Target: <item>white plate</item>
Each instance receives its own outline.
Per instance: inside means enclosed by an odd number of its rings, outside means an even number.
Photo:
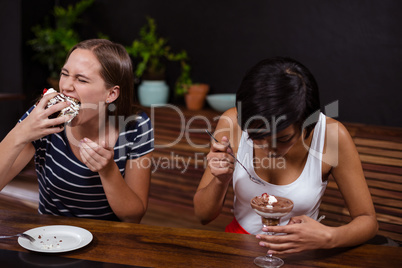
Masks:
[[[20,237],[18,239],[18,243],[24,248],[28,250],[39,252],[48,253],[57,253],[70,251],[78,249],[83,247],[89,244],[93,240],[93,235],[87,230],[79,227],[63,225],[53,225],[51,226],[45,226],[32,229],[25,232],[35,238],[36,241],[32,243],[28,240]]]

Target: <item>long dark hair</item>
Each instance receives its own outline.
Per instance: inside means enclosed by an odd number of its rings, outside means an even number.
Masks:
[[[242,130],[259,129],[265,128],[266,121],[276,125],[276,133],[293,124],[301,131],[304,121],[310,116],[317,116],[312,121],[317,122],[318,116],[316,112],[320,110],[320,106],[318,86],[312,74],[305,66],[293,59],[284,57],[276,57],[263,60],[258,63],[247,72],[236,94],[236,105],[238,113],[239,124]],[[266,132],[256,131],[249,131],[249,137],[252,139],[258,139],[271,134]],[[306,126],[305,138],[307,138],[315,127],[315,123]]]
[[[105,39],[90,39],[81,42],[74,46],[67,55],[66,62],[74,50],[78,48],[92,51],[100,63],[101,65],[101,69],[100,74],[104,81],[107,88],[108,88],[118,85],[120,88],[120,95],[113,103],[115,106],[111,109],[107,109],[108,116],[124,116],[125,118],[138,112],[138,106],[134,105],[134,78],[132,65],[132,61],[124,47],[121,45]]]

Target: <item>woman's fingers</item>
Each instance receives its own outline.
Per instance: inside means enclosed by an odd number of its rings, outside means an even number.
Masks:
[[[51,99],[57,95],[59,93],[49,93],[51,94],[44,95],[39,101],[36,105],[36,106],[41,108],[44,109],[46,108],[47,104],[49,101]]]
[[[93,171],[99,171],[104,168],[112,161],[113,161],[113,157],[114,153],[113,148],[109,148],[107,142],[103,141],[100,142],[100,145],[92,141],[85,137],[80,143],[80,153],[82,160],[87,166],[89,168]]]

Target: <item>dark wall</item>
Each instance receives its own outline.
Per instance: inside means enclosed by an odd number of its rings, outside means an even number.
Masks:
[[[0,94],[8,93],[21,94],[23,93],[22,84],[22,73],[21,38],[21,18],[20,14],[21,6],[19,0],[1,0],[0,3],[0,65]],[[0,101],[0,140],[4,137],[15,124],[24,111],[23,104],[23,100],[14,100]]]
[[[306,65],[315,75],[321,91],[321,101],[323,106],[337,100],[339,101],[339,119],[343,121],[364,123],[378,125],[402,126],[402,107],[401,103],[402,91],[402,37],[400,28],[402,23],[402,1],[396,0],[367,1],[363,0],[341,0],[335,1],[313,0],[304,1],[294,0],[213,1],[159,0],[136,1],[124,0],[97,0],[84,17],[84,22],[79,30],[84,38],[93,38],[99,32],[106,34],[114,41],[128,45],[138,36],[138,31],[145,22],[145,16],[149,15],[155,18],[158,24],[160,34],[169,38],[173,50],[185,49],[190,54],[193,71],[193,80],[211,84],[211,93],[235,92],[246,70],[263,58],[278,55],[293,57]],[[24,43],[30,38],[30,27],[42,20],[54,3],[52,0],[22,0],[22,30],[22,44],[23,49],[24,91],[29,94],[44,87],[46,74],[43,69],[30,59],[32,52]],[[177,73],[177,65],[171,65],[168,74],[168,82],[172,86]],[[58,1],[63,5],[78,1]]]

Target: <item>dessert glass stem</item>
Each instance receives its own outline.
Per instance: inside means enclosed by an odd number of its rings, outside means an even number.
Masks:
[[[270,268],[276,267],[274,268],[280,267],[284,264],[283,260],[277,257],[273,257],[273,255],[267,253],[266,256],[262,256],[255,258],[254,262],[257,266],[264,267],[272,267]],[[273,219],[261,217],[263,226],[266,227],[271,226],[275,226],[279,224],[279,219]],[[267,235],[274,235],[274,232],[266,232]]]
[[[266,255],[267,257],[272,259],[273,255],[272,253],[267,253]],[[270,235],[274,235],[274,232],[265,232],[265,234]],[[263,222],[263,227],[273,226],[275,225],[265,225]]]

